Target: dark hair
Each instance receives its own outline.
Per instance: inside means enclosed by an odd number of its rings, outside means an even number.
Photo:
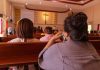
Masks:
[[[44,31],[44,32],[48,34],[52,34],[53,32],[52,27],[49,27],[49,26],[45,28]]]
[[[19,22],[18,21],[16,32],[18,37],[21,38],[27,39],[28,38],[33,38],[33,30],[34,32],[33,27],[34,29],[32,21],[26,18],[21,19]]]
[[[81,12],[74,14],[70,16],[65,19],[64,27],[64,31],[68,33],[69,33],[70,37],[72,40],[81,41],[88,41],[88,37],[87,24],[87,18],[86,14],[82,13],[84,12]]]

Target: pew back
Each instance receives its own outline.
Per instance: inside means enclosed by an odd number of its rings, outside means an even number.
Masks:
[[[38,56],[38,55],[43,48],[45,47],[46,43],[47,42],[31,42],[29,43],[0,43],[0,66],[11,65],[22,64],[29,63],[27,64],[37,62]]]
[[[88,36],[89,40],[100,40],[100,36],[89,36],[89,38]]]
[[[43,48],[44,48],[47,43],[48,42],[34,42],[24,43],[26,42],[22,43],[2,43],[4,42],[0,43],[0,67],[12,65],[16,65],[19,64],[17,65],[21,64],[25,64],[34,63],[38,61],[38,55]],[[90,42],[93,44],[99,54],[100,52],[100,40],[91,40]]]
[[[100,54],[100,40],[90,40],[90,41],[93,45],[99,54]]]

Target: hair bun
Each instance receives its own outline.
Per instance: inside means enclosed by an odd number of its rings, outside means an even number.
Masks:
[[[69,33],[70,38],[73,40],[80,41],[88,41],[88,37],[87,24],[87,18],[86,14],[82,13],[84,12],[80,12],[78,13],[71,15],[73,16],[69,16],[65,19],[64,28],[65,32]]]
[[[71,19],[71,21],[74,22],[70,25],[74,28],[72,29],[80,30],[84,29],[84,28],[87,23],[87,17],[84,13],[80,12],[81,13],[74,14]]]

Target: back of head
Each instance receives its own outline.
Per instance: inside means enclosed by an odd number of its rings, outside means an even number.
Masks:
[[[44,32],[48,34],[52,34],[53,32],[52,27],[49,27],[49,26],[45,28],[44,31]]]
[[[70,16],[65,19],[64,28],[65,32],[69,33],[70,37],[72,40],[81,41],[88,41],[88,37],[87,24],[87,18],[86,14],[82,13],[84,12],[80,12],[75,14],[74,14]]]
[[[17,25],[17,29],[16,32],[18,37],[21,38],[33,38],[33,25],[32,21],[26,18],[24,18],[20,20]]]

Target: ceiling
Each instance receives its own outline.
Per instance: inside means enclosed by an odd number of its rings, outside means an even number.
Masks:
[[[43,0],[46,1],[57,1],[63,3],[73,4],[78,5],[84,5],[91,2],[92,1],[94,0]]]
[[[100,0],[9,0],[12,4],[13,5],[18,8],[25,8],[26,3],[27,3],[27,7],[31,9],[32,11],[32,9],[41,10],[57,11],[60,12],[66,11],[70,9],[75,10],[81,10],[88,7],[92,6],[100,2]]]

